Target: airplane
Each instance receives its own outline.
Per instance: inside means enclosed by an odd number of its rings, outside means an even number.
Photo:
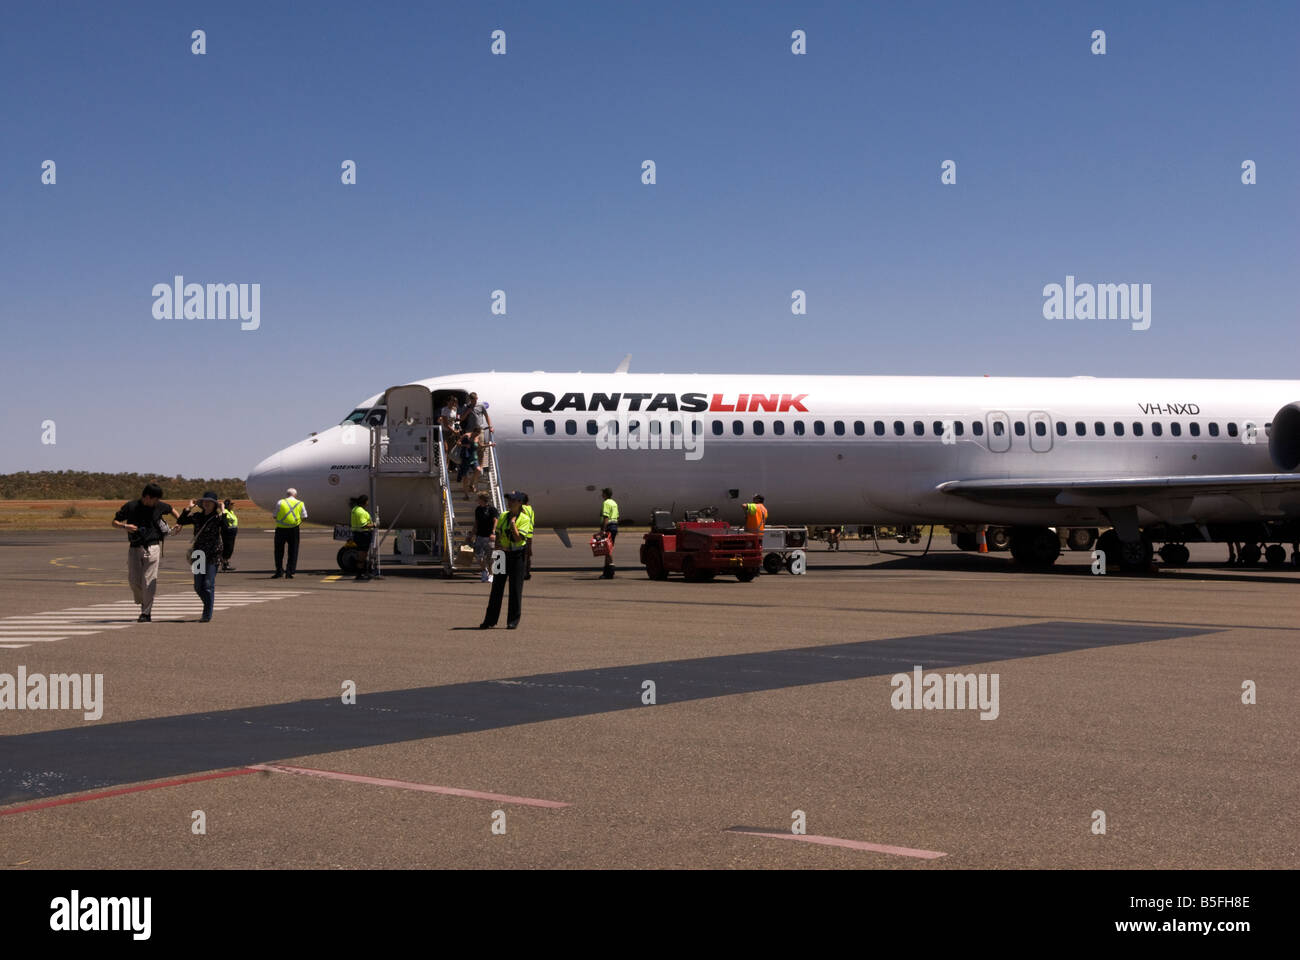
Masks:
[[[723,519],[740,522],[743,502],[762,492],[775,524],[949,525],[960,548],[976,549],[976,532],[991,525],[1009,530],[1012,558],[1031,567],[1049,567],[1060,555],[1060,530],[1105,553],[1108,564],[1127,571],[1150,568],[1154,543],[1164,542],[1166,562],[1186,562],[1186,541],[1300,542],[1300,381],[1159,379],[628,374],[626,360],[615,373],[469,373],[418,380],[367,398],[335,425],[266,457],[247,476],[249,496],[270,511],[288,487],[296,487],[313,523],[346,524],[350,497],[370,491],[370,426],[391,428],[402,419],[385,398],[399,395],[437,411],[452,394],[462,402],[471,390],[488,403],[502,483],[528,493],[540,528],[553,527],[567,543],[567,527],[598,524],[601,488],[612,487],[624,518],[647,522],[653,510],[717,506]],[[411,479],[378,477],[374,506],[405,528],[436,528],[441,508],[437,488]]]

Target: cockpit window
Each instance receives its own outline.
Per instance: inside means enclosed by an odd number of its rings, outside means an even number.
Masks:
[[[351,412],[342,423],[352,423],[364,426],[380,426],[384,424],[386,411],[384,407],[375,407],[371,409],[359,408]]]

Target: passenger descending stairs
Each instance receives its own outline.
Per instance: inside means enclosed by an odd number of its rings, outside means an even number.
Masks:
[[[499,459],[496,445],[480,447],[480,464],[483,469],[471,493],[465,494],[462,483],[455,479],[457,465],[449,460],[442,430],[440,426],[437,430],[438,444],[437,470],[440,488],[442,521],[440,542],[443,572],[448,576],[454,575],[456,571],[479,570],[472,551],[474,536],[474,512],[477,505],[477,494],[487,492],[493,505],[502,514],[506,509],[503,487],[500,481]],[[461,550],[466,545],[470,550]]]

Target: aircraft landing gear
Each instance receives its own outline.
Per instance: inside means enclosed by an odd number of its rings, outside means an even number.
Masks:
[[[1123,541],[1113,529],[1107,531],[1098,538],[1096,548],[1105,554],[1107,567],[1111,569],[1118,569],[1125,572],[1144,572],[1149,570],[1153,555],[1153,548],[1151,542],[1144,538],[1136,541]]]
[[[1170,567],[1183,567],[1190,561],[1190,551],[1184,544],[1172,543],[1165,543],[1161,548],[1159,553],[1163,562]]]
[[[1010,540],[1010,548],[1013,559],[1018,563],[1035,569],[1045,569],[1051,567],[1060,556],[1060,540],[1057,534],[1048,527],[1012,528]]]

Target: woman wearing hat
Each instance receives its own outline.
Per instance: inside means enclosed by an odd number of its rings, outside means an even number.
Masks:
[[[222,554],[222,536],[228,522],[224,506],[214,491],[204,493],[197,503],[199,510],[195,509],[197,501],[191,500],[177,521],[181,525],[193,525],[196,531],[189,556],[194,577],[194,589],[204,604],[201,622],[208,622],[212,619],[215,594],[215,582]]]

